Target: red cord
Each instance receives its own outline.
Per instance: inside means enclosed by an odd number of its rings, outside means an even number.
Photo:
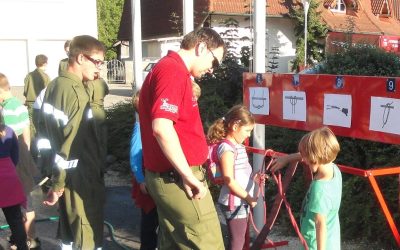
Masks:
[[[288,212],[291,222],[305,250],[308,250],[308,246],[304,238],[301,233],[293,214],[290,206],[283,191],[281,176],[281,174],[279,171],[278,178],[274,172],[271,175],[275,181],[278,187],[278,192],[282,199]],[[256,197],[258,198],[262,194],[263,204],[263,208],[264,212],[263,223],[265,226],[266,222],[266,206],[265,197],[264,186],[260,181],[258,184],[258,191]],[[259,234],[260,230],[256,226],[254,221],[253,212],[250,208],[249,219],[256,233]],[[264,168],[265,164],[264,163],[260,169],[260,174],[265,174],[265,170],[269,168],[273,161],[273,157],[271,159],[267,166]],[[262,162],[265,163],[265,156],[269,155],[273,156],[274,150],[269,149],[264,152],[264,158]],[[273,242],[267,238],[268,243],[273,244]],[[273,221],[271,227],[274,225],[275,221]]]

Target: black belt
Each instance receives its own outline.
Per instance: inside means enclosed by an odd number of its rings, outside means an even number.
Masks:
[[[148,170],[146,170],[150,172],[153,174],[157,175],[162,178],[166,180],[169,183],[177,183],[180,181],[181,177],[179,173],[178,173],[176,169],[173,169],[168,171],[162,172],[155,172]],[[190,169],[194,172],[199,171],[203,171],[204,168],[201,166],[194,166]],[[201,180],[199,181],[203,181],[205,180]]]

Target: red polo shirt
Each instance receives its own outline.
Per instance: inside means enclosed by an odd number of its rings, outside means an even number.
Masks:
[[[141,133],[143,148],[143,158],[145,168],[151,171],[158,172],[163,172],[173,169],[172,164],[167,160],[158,143],[153,135],[152,126],[152,121],[157,118],[164,118],[172,120],[185,156],[189,165],[193,166],[203,164],[207,157],[207,145],[200,116],[197,102],[193,95],[191,78],[190,80],[190,74],[180,56],[175,52],[169,51],[167,55],[161,59],[147,76],[143,84],[140,95],[139,106],[139,110]]]

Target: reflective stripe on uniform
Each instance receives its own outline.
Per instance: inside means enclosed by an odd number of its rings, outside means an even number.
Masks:
[[[61,241],[61,250],[73,250],[72,247],[73,242],[72,242],[69,244],[63,244]]]
[[[64,112],[55,108],[55,107],[48,103],[43,103],[43,112],[47,114],[52,115],[56,120],[60,120],[62,121],[64,126],[68,123],[68,116],[64,114]]]
[[[70,160],[70,161],[65,160],[60,156],[57,154],[55,155],[55,159],[54,161],[59,168],[65,169],[76,168],[76,167],[78,163],[78,159],[74,160]]]
[[[87,117],[88,119],[92,119],[93,118],[93,114],[92,109],[88,109],[87,113]]]
[[[38,150],[45,149],[51,149],[51,145],[49,140],[45,138],[42,138],[37,141],[37,146]]]

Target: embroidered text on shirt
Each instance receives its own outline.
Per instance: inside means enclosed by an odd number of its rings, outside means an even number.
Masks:
[[[168,99],[169,98],[163,98],[162,100],[161,98],[162,104],[161,106],[160,104],[160,109],[163,110],[168,111],[166,112],[177,113],[178,111],[178,107],[175,105],[167,103]]]

